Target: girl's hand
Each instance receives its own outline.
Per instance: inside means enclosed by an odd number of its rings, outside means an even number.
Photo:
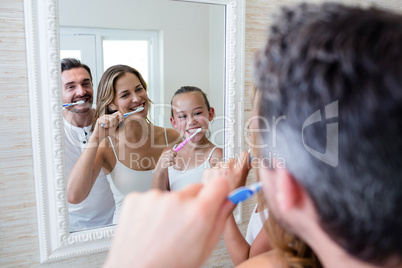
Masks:
[[[94,135],[100,140],[114,133],[118,126],[120,122],[122,122],[123,118],[123,114],[120,112],[114,112],[116,113],[104,115],[97,119],[93,134]]]
[[[245,185],[248,174],[251,168],[251,164],[249,160],[251,155],[247,152],[243,151],[238,159],[230,159],[226,162],[220,162],[212,168],[208,170],[210,176],[202,176],[209,180],[213,176],[220,176],[224,177],[228,179],[230,185],[231,191],[235,189]],[[205,170],[204,174],[207,172]]]
[[[177,152],[174,151],[173,148],[166,148],[162,153],[158,161],[158,163],[156,169],[157,171],[161,172],[165,171],[168,167],[172,166],[175,164],[175,160],[177,155]]]
[[[169,181],[168,171],[168,167],[174,165],[177,154],[173,149],[174,148],[166,148],[162,153],[158,161],[153,178],[151,189],[159,189],[164,191],[169,190],[170,190]]]

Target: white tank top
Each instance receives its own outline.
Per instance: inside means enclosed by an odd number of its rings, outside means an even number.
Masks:
[[[125,195],[129,193],[134,191],[139,192],[144,192],[150,190],[152,182],[154,170],[150,170],[142,171],[134,170],[129,168],[119,161],[112,141],[110,137],[108,136],[110,142],[112,146],[113,151],[116,158],[116,163],[113,169],[106,177],[110,184],[111,189],[115,200],[115,211],[113,219],[113,224],[117,224],[123,202]],[[166,146],[168,146],[166,134],[166,128],[165,133]]]
[[[198,166],[192,169],[186,170],[182,170],[184,171],[174,169],[172,166],[168,167],[168,172],[170,189],[171,191],[178,190],[179,190],[189,185],[202,182],[201,181],[202,175],[205,169],[210,168],[211,168],[210,162],[210,158],[217,147],[216,145],[211,151],[208,157],[205,162]]]
[[[249,223],[247,229],[246,237],[246,241],[251,245],[262,228],[265,222],[265,221],[262,220],[262,217],[266,219],[268,219],[268,209],[264,209],[263,211],[257,212],[256,211],[258,204],[256,204],[250,218]],[[263,214],[263,215],[260,214],[264,213]]]

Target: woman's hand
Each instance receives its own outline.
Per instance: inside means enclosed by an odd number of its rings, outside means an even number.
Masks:
[[[118,111],[112,114],[107,114],[102,116],[98,118],[95,124],[95,127],[92,136],[95,136],[100,141],[104,139],[106,137],[114,134],[120,122],[122,122],[123,118],[123,114]]]
[[[101,150],[98,150],[102,140],[107,136],[114,133],[118,125],[123,120],[123,115],[119,112],[115,112],[114,114],[106,115],[98,118],[93,132],[85,149],[69,174],[67,185],[68,201],[71,203],[76,204],[80,203],[87,198],[105,162],[105,159]]]

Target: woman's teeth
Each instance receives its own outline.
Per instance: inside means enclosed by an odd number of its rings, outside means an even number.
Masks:
[[[140,105],[130,109],[132,111],[138,110],[136,109],[146,106],[143,104],[141,105]]]

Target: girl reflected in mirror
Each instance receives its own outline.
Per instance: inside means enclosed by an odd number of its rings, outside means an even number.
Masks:
[[[152,188],[164,190],[178,190],[195,183],[200,183],[203,171],[216,165],[222,158],[223,152],[222,148],[219,148],[208,139],[207,134],[209,130],[209,123],[213,120],[215,111],[210,105],[206,94],[199,88],[192,86],[184,86],[176,91],[171,101],[171,116],[170,120],[172,125],[180,134],[184,140],[192,136],[190,141],[181,149],[176,152],[177,144],[172,147],[165,149],[160,158],[153,179]],[[199,133],[196,133],[198,129]]]
[[[148,97],[146,84],[140,73],[135,69],[126,65],[115,65],[105,71],[100,81],[97,94],[97,104],[92,126],[92,135],[86,148],[83,152],[69,175],[67,186],[68,201],[75,204],[83,201],[88,195],[101,169],[106,175],[111,187],[116,206],[113,223],[117,223],[124,197],[128,193],[133,191],[142,192],[149,190],[152,184],[153,172],[164,149],[180,140],[180,135],[173,129],[168,129],[153,125],[147,117],[151,101]],[[137,112],[128,116],[127,114],[135,111]]]

